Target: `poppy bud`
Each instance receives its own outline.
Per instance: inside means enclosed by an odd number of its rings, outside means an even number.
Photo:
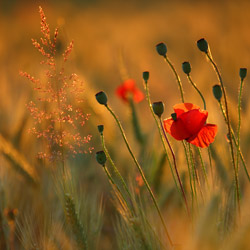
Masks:
[[[176,113],[172,113],[171,116],[174,121],[176,121],[177,117],[177,114]]]
[[[200,51],[207,53],[208,53],[208,45],[207,41],[203,38],[197,41],[197,45]]]
[[[182,65],[183,72],[188,75],[190,74],[191,70],[191,66],[189,62],[183,62]]]
[[[164,105],[161,101],[159,102],[154,102],[152,105],[153,110],[156,115],[160,118],[164,111]]]
[[[239,74],[242,81],[243,81],[247,74],[247,69],[245,68],[240,68]]]
[[[107,105],[107,98],[106,94],[102,91],[99,92],[95,95],[96,99],[98,102],[99,103],[103,105]]]
[[[149,78],[149,73],[150,72],[147,71],[143,72],[143,78],[145,82],[147,82]]]
[[[221,100],[222,95],[222,91],[220,85],[214,85],[213,88],[213,94],[215,98],[219,101]]]
[[[104,129],[104,126],[102,125],[98,125],[98,130],[100,134],[102,134]]]
[[[166,45],[164,43],[160,43],[156,45],[156,49],[159,55],[166,57],[167,49]]]
[[[99,151],[97,152],[96,153],[96,159],[99,164],[104,166],[106,162],[106,156],[104,152],[105,151]]]

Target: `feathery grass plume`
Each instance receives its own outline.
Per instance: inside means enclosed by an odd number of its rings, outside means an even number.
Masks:
[[[65,50],[60,59],[56,57],[56,52],[59,30],[56,28],[52,37],[43,9],[39,6],[39,10],[41,21],[41,28],[42,36],[39,41],[32,39],[33,46],[40,52],[44,59],[41,63],[46,68],[45,75],[45,79],[37,79],[26,72],[20,72],[20,75],[25,77],[33,83],[34,89],[38,96],[36,101],[31,101],[26,105],[35,122],[35,127],[31,128],[30,132],[35,135],[38,139],[42,139],[46,144],[46,149],[38,153],[38,157],[54,161],[58,160],[62,161],[69,155],[73,156],[79,153],[85,153],[92,152],[93,147],[86,147],[91,139],[91,135],[82,136],[78,130],[83,126],[89,118],[90,114],[85,114],[82,109],[83,101],[82,95],[83,91],[83,84],[76,74],[66,74],[65,65],[73,49],[74,42],[72,40]]]

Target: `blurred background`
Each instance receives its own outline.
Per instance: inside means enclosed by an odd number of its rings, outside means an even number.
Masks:
[[[74,48],[68,63],[68,69],[73,73],[77,73],[84,82],[85,94],[84,110],[92,116],[84,129],[84,133],[93,135],[91,145],[97,150],[101,149],[100,141],[96,126],[104,123],[106,136],[109,143],[117,144],[121,140],[113,121],[103,108],[96,103],[94,94],[102,89],[107,93],[110,104],[120,118],[128,132],[129,137],[137,150],[136,142],[132,138],[130,119],[130,109],[115,94],[115,90],[127,77],[135,79],[139,88],[143,91],[142,71],[150,71],[149,83],[152,101],[163,101],[165,105],[164,119],[171,114],[173,105],[180,102],[180,97],[175,78],[164,60],[156,53],[155,45],[160,42],[166,43],[168,50],[168,56],[176,68],[182,80],[186,101],[202,106],[202,102],[200,98],[190,85],[181,69],[182,62],[189,61],[192,67],[191,76],[205,97],[209,114],[208,122],[218,124],[219,128],[218,138],[225,138],[225,127],[217,103],[212,96],[212,86],[217,83],[216,75],[202,53],[197,49],[196,41],[203,37],[208,41],[213,56],[221,71],[230,101],[229,105],[233,124],[237,123],[237,98],[239,83],[239,68],[244,67],[249,68],[250,62],[250,32],[249,28],[250,16],[250,1],[158,1],[144,0],[132,1],[76,0],[35,1],[1,0],[0,6],[0,134],[14,145],[25,157],[30,164],[36,164],[36,139],[26,131],[32,126],[32,120],[26,106],[33,96],[31,83],[19,75],[20,70],[25,71],[39,78],[44,73],[40,66],[41,56],[33,46],[30,38],[40,39],[40,19],[38,9],[39,5],[43,8],[52,33],[55,27],[59,27],[59,38],[62,48],[66,48],[70,41],[74,39]],[[100,180],[108,186],[106,178],[93,161],[93,155],[85,155],[84,168],[88,165],[88,171],[81,174],[82,180],[88,180],[88,189],[101,191],[104,186],[98,185]],[[250,141],[249,121],[250,117],[250,106],[248,100],[249,87],[246,83],[243,93],[242,106],[242,115],[243,153],[247,152]],[[147,103],[143,101],[136,106],[142,126],[142,130],[148,133],[155,128]],[[5,157],[0,157],[1,173],[7,165]],[[119,159],[124,156],[113,155]]]

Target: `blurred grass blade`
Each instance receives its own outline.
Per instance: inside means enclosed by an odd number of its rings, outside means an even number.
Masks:
[[[23,155],[13,147],[13,145],[0,134],[0,151],[6,158],[12,162],[15,169],[16,170],[28,181],[34,184],[37,184],[38,182],[38,178],[37,174],[32,166],[28,163]]]

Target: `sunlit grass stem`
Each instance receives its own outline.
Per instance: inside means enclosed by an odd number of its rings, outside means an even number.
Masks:
[[[168,239],[171,246],[172,248],[173,244],[172,239],[171,239],[167,228],[165,222],[163,218],[159,207],[157,203],[153,193],[147,181],[143,171],[136,158],[128,142],[124,131],[119,120],[110,107],[106,104],[105,106],[110,113],[114,118],[118,126],[123,138],[126,145],[130,154],[134,161],[136,166],[139,171],[142,178],[149,192],[155,206],[159,215],[160,219],[162,223],[166,234]]]
[[[239,216],[240,214],[240,194],[238,177],[238,173],[235,160],[234,152],[232,135],[231,128],[229,113],[227,98],[227,97],[224,85],[222,79],[221,75],[218,68],[211,55],[209,54],[211,53],[206,52],[206,55],[208,59],[211,63],[216,73],[216,74],[221,86],[225,104],[226,119],[226,123],[228,128],[229,141],[230,145],[232,162],[233,164],[235,181],[236,193],[238,208]]]
[[[161,127],[157,118],[153,110],[152,105],[150,98],[148,83],[146,80],[144,86],[146,93],[146,98],[148,102],[149,107],[153,117],[157,126],[160,137],[165,153],[166,156],[169,164],[172,176],[178,191],[181,192],[177,184],[176,177],[175,177],[171,161],[170,160],[167,150],[166,145],[165,145],[162,133]]]
[[[168,58],[166,54],[164,57],[165,60],[168,64],[172,70],[174,74],[178,84],[181,96],[181,99],[183,103],[185,102],[184,99],[184,93],[181,81],[179,76],[174,66],[170,60]]]
[[[166,141],[171,152],[173,159],[176,175],[178,179],[178,180],[181,190],[185,204],[188,215],[190,218],[190,212],[189,207],[187,201],[187,200],[183,186],[179,175],[176,162],[176,158],[173,150],[170,144],[164,129],[162,120],[160,119],[162,118],[159,118],[161,127],[162,130]]]

